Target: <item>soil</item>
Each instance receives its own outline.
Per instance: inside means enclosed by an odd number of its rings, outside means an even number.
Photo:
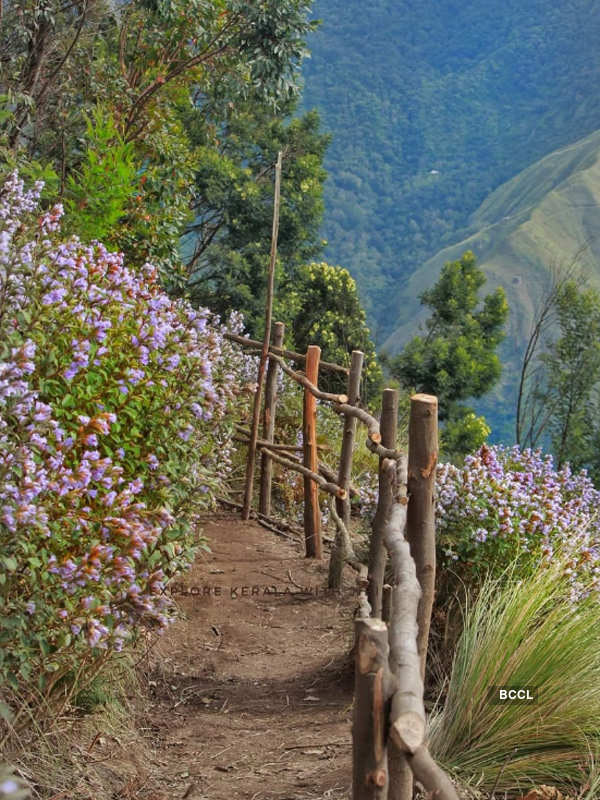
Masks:
[[[190,572],[173,586],[174,596],[184,615],[151,651],[145,673],[148,697],[140,719],[148,745],[145,762],[115,796],[148,800],[301,800],[349,798],[351,780],[352,620],[356,605],[355,580],[349,573],[341,595],[326,594],[327,563],[303,558],[302,542],[284,539],[252,522],[244,523],[231,515],[212,518],[204,528],[212,549],[199,557]]]

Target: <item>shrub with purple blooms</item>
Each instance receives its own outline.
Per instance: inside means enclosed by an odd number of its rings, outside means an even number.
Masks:
[[[86,247],[76,239],[60,240],[60,206],[41,216],[37,210],[41,184],[28,191],[14,174],[0,191],[0,521],[0,680],[20,689],[34,682],[44,691],[81,662],[110,649],[118,649],[141,628],[164,628],[172,614],[164,587],[171,576],[189,564],[200,539],[194,531],[194,514],[210,505],[219,480],[227,475],[231,452],[228,413],[236,388],[237,357],[205,310],[195,311],[184,300],[172,301],[160,288],[155,270],[149,265],[141,275],[128,270],[119,254],[109,253],[99,242]]]
[[[585,472],[573,475],[568,465],[557,472],[551,456],[535,451],[484,445],[474,454],[467,457],[461,468],[445,463],[438,468],[437,485],[437,526],[443,566],[452,569],[470,584],[479,585],[486,572],[498,575],[511,564],[522,577],[542,561],[549,561],[560,552],[567,557],[567,569],[576,596],[582,575],[591,576],[594,584],[600,588],[600,495]]]

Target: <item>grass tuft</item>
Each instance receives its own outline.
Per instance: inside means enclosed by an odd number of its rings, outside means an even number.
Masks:
[[[570,601],[570,584],[561,574],[564,567],[557,563],[550,569],[541,570],[525,581],[515,581],[510,572],[499,579],[486,581],[474,605],[466,610],[463,631],[457,645],[444,709],[432,718],[430,726],[430,745],[433,756],[463,782],[500,795],[522,792],[533,785],[552,783],[563,789],[585,786],[597,770],[592,753],[597,747],[600,722],[600,604],[596,593],[576,606]],[[490,689],[501,686],[537,687],[537,703],[497,705],[491,702]]]

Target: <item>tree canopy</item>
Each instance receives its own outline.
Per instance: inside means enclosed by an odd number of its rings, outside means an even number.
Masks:
[[[450,421],[448,433],[453,430],[453,440],[463,442],[461,449],[471,448],[477,437],[484,434],[484,427],[473,422],[471,409],[457,405],[460,401],[485,394],[501,376],[501,364],[496,350],[504,336],[504,325],[509,311],[503,288],[498,288],[481,300],[479,294],[486,281],[484,273],[478,268],[473,253],[468,250],[460,260],[446,263],[436,284],[421,295],[421,302],[433,312],[425,323],[426,333],[415,337],[408,343],[401,354],[390,360],[390,370],[405,386],[436,395],[439,400],[440,419]]]

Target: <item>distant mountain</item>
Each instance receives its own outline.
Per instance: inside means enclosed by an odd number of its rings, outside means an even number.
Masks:
[[[473,250],[488,279],[487,290],[503,285],[507,295],[510,311],[507,340],[502,346],[504,369],[501,387],[477,407],[494,423],[496,438],[511,439],[520,362],[540,295],[550,285],[550,267],[570,264],[575,258],[591,284],[600,287],[600,130],[573,144],[555,151],[526,169],[494,191],[471,217],[463,238],[440,251],[416,270],[404,284],[394,307],[394,316],[399,325],[382,346],[382,350],[395,354],[415,332],[424,312],[419,310],[419,294],[434,283],[444,263],[458,258],[467,250]]]
[[[305,64],[304,107],[317,107],[334,138],[325,163],[331,176],[327,184],[324,235],[329,243],[326,258],[349,268],[357,280],[374,330],[380,344],[397,326],[406,280],[439,250],[457,239],[458,232],[469,224],[471,216],[493,190],[540,158],[600,129],[600,0],[460,0],[315,0],[315,15],[324,22],[308,43],[313,55]]]

